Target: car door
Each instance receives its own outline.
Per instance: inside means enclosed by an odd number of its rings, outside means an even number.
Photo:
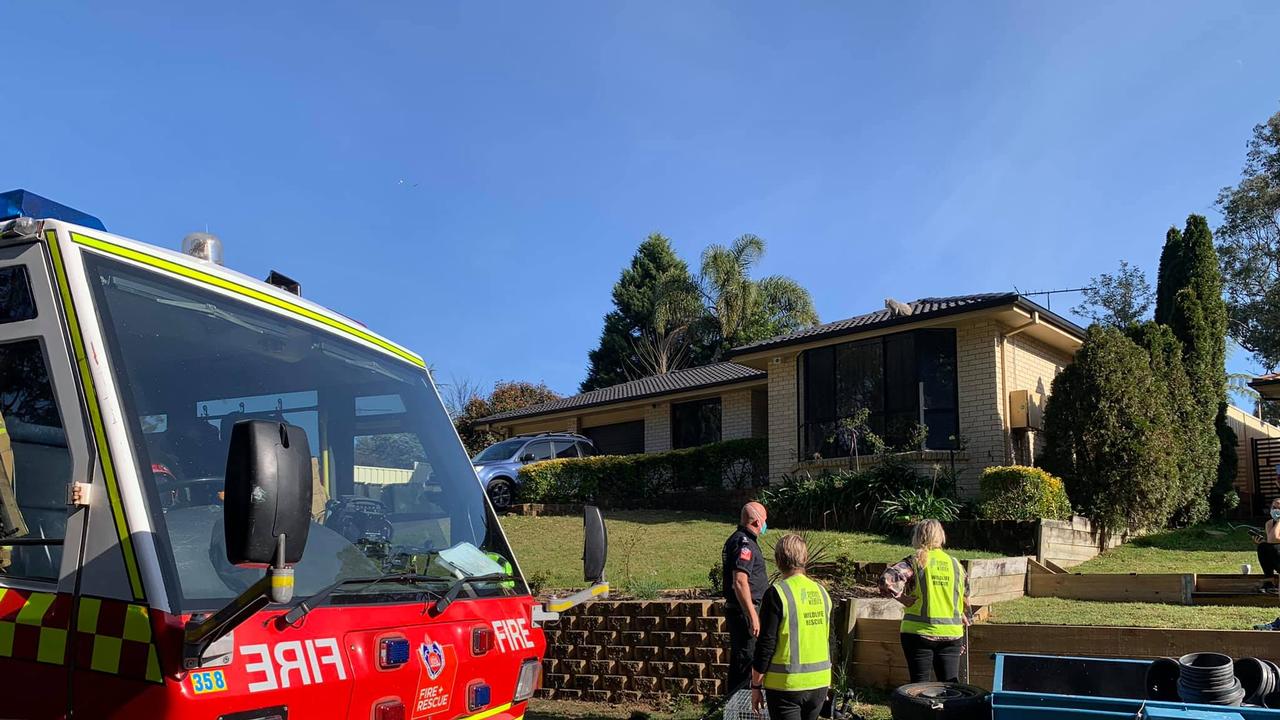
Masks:
[[[70,356],[65,341],[53,286],[41,245],[31,243],[0,248],[0,481],[4,486],[0,493],[0,554],[0,677],[5,687],[31,690],[4,695],[3,715],[28,718],[64,717],[71,708],[70,675],[76,637],[72,631],[80,549],[86,527],[83,509],[68,506],[69,487],[74,478],[90,478],[91,462]]]
[[[555,459],[572,458],[580,457],[574,440],[555,440],[553,443],[553,450]]]
[[[520,454],[520,461],[523,463],[537,462],[552,459],[553,455],[553,451],[551,441],[547,440],[541,440],[528,443]]]

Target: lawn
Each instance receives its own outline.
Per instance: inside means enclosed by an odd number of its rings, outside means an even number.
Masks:
[[[1280,601],[1273,607],[1183,606],[1146,603],[1112,603],[1029,597],[992,605],[990,622],[1016,624],[1046,624],[1250,630],[1253,625],[1274,620],[1280,613]],[[1243,562],[1252,565],[1254,573],[1259,573],[1253,544],[1245,530],[1226,523],[1216,523],[1162,532],[1139,538],[1074,568],[1071,572],[1092,573],[1238,573]]]
[[[1226,523],[1216,523],[1158,533],[1139,538],[1072,569],[1074,573],[1239,573],[1243,563],[1251,564],[1255,573],[1259,571],[1254,545],[1244,528],[1236,529]]]
[[[1274,607],[1189,606],[1145,603],[1115,603],[1026,597],[1020,599],[991,605],[989,622],[1008,624],[1041,624],[1238,630],[1250,630],[1255,624],[1273,621],[1280,613],[1280,604]]]
[[[651,592],[662,589],[710,588],[708,573],[719,560],[723,544],[736,526],[729,518],[681,511],[615,511],[605,514],[610,544],[606,576],[617,587],[634,592]],[[506,516],[501,522],[525,575],[545,588],[570,588],[582,586],[581,557],[583,534],[580,516]],[[826,545],[829,559],[843,555],[860,562],[896,562],[911,552],[908,543],[875,533],[820,532],[810,531],[807,535],[812,545]],[[786,529],[770,527],[762,545],[769,563],[773,540],[787,533]],[[995,557],[995,553],[956,551],[958,558]]]

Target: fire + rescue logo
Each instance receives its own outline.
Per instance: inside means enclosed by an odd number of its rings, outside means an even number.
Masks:
[[[446,666],[446,659],[442,646],[437,642],[432,641],[427,637],[420,647],[420,655],[429,678],[433,680],[437,679],[444,670]]]

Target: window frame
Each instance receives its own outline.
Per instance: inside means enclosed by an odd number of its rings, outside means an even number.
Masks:
[[[69,461],[68,488],[76,482],[100,484],[84,418],[81,387],[77,378],[49,266],[49,259],[42,244],[31,242],[0,247],[0,267],[22,266],[36,311],[31,318],[0,323],[0,345],[33,340],[39,343],[66,443]],[[77,582],[81,547],[86,541],[86,517],[89,512],[100,521],[89,526],[112,522],[106,492],[99,487],[94,496],[102,495],[88,510],[75,506],[66,506],[66,523],[61,540],[49,538],[36,542],[22,542],[25,538],[12,538],[0,544],[16,547],[62,547],[55,579],[0,574],[0,588],[27,589],[42,591],[73,592]],[[91,532],[95,547],[113,543]],[[110,525],[110,536],[114,539],[115,529]],[[104,556],[113,551],[104,547]]]
[[[797,361],[799,378],[797,396],[798,415],[797,440],[802,458],[810,458],[826,446],[828,442],[812,443],[810,438],[812,426],[839,422],[852,415],[840,413],[840,350],[862,347],[878,347],[879,375],[876,393],[879,398],[879,408],[871,408],[868,423],[881,438],[888,441],[890,419],[911,412],[915,420],[928,428],[927,417],[947,412],[955,429],[956,441],[946,441],[940,446],[933,446],[927,436],[922,450],[948,452],[959,449],[959,370],[960,356],[956,328],[920,328],[870,338],[854,339],[801,351]],[[922,370],[922,349],[936,344],[921,342],[925,338],[944,334],[949,338],[952,361],[951,389],[949,403],[941,406],[925,406]],[[889,407],[895,368],[891,369],[891,346],[910,341],[911,385],[915,388],[913,404]],[[826,352],[831,355],[827,364],[831,376],[827,384],[830,389],[831,418],[812,420],[810,362],[821,362],[815,353]],[[855,411],[863,406],[853,404]]]
[[[672,449],[685,449],[723,441],[723,403],[721,395],[670,403],[669,414]],[[716,431],[715,438],[692,444],[681,444],[680,439],[681,431],[680,424],[677,420],[677,410],[696,406],[698,414],[702,412],[701,408],[713,406],[717,407]]]

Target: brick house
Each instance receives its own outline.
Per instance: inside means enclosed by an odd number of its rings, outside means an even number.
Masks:
[[[922,448],[908,456],[921,465],[956,462],[963,492],[975,493],[979,469],[988,466],[1031,462],[1040,446],[1039,415],[1057,372],[1070,363],[1083,340],[1084,329],[1014,292],[920,299],[911,303],[887,301],[884,309],[734,348],[725,362],[637,380],[481,419],[480,423],[506,435],[569,430],[589,436],[603,452],[655,452],[733,438],[767,437],[771,479],[802,470],[847,465],[851,445],[840,421],[866,407],[870,427],[892,445],[902,447],[918,424],[928,429]]]

